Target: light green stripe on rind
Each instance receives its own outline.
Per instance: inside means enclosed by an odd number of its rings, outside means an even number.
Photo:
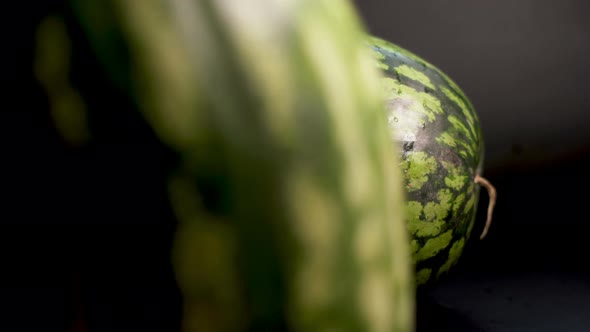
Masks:
[[[406,178],[408,181],[407,189],[409,192],[420,190],[424,184],[428,181],[429,175],[433,174],[437,171],[438,165],[435,158],[422,151],[418,151],[408,155],[407,159],[401,165],[403,172],[406,173]]]
[[[466,237],[467,241],[471,235],[473,228],[475,224],[475,218],[477,210],[475,208],[471,211],[471,215],[468,215],[468,219],[467,219],[469,223],[467,227]],[[475,196],[474,206],[475,205],[476,205],[479,200],[478,201],[479,191],[479,187],[471,189],[475,189],[475,191],[473,191],[473,196]]]
[[[426,268],[422,268],[424,269],[420,269],[416,274],[416,283],[417,285],[421,285],[426,284],[429,280],[432,274],[432,269]]]
[[[455,197],[455,200],[453,206],[453,215],[457,215],[459,212],[459,210],[465,200],[466,195],[464,194],[466,193],[461,193]]]
[[[455,167],[451,162],[441,161],[441,163],[448,173],[444,180],[446,185],[451,188],[457,191],[461,190],[466,184],[468,180],[468,176],[464,174],[466,173],[463,168]]]
[[[420,244],[416,239],[412,239],[410,244],[411,250],[412,255],[416,254],[417,251],[421,248]]]
[[[451,206],[451,202],[453,197],[451,192],[449,189],[443,188],[437,192],[438,203],[431,201],[426,204],[424,208],[424,213],[426,221],[436,221],[441,222],[445,219],[449,212]]]
[[[471,195],[469,199],[468,199],[466,204],[465,205],[464,209],[464,213],[468,213],[475,205],[477,198],[475,195]]]
[[[476,137],[474,133],[471,131],[467,129],[462,121],[454,115],[449,115],[447,119],[457,131],[464,134],[467,139],[471,141],[475,141]]]
[[[459,106],[467,120],[468,124],[470,125],[470,129],[472,134],[471,137],[476,137],[477,135],[475,127],[476,120],[475,120],[471,110],[469,108],[457,94],[447,88],[443,87],[442,90],[445,95]]]
[[[449,115],[447,119],[452,126],[451,128],[443,132],[440,136],[434,139],[439,143],[453,148],[457,148],[459,153],[464,159],[469,157],[477,159],[476,151],[478,151],[477,136],[473,136],[474,134],[469,130],[465,126],[455,115]],[[464,140],[458,135],[463,134],[465,138]]]
[[[475,204],[477,201],[477,195],[473,194],[472,194],[467,201],[466,205],[465,203],[465,208],[463,209],[463,213],[468,213],[474,206],[475,208]],[[474,186],[475,186],[473,182],[472,181],[469,185],[468,189],[467,187],[467,192],[471,193],[475,193],[474,190],[475,189]]]
[[[429,122],[434,122],[437,115],[445,114],[442,108],[440,100],[431,94],[424,92],[420,92],[409,86],[401,84],[399,81],[389,77],[385,77],[381,79],[386,99],[391,100],[399,98],[406,98],[414,102],[408,106],[411,111],[423,113],[427,116]]]
[[[436,141],[442,144],[446,145],[450,147],[455,147],[458,145],[457,144],[453,136],[448,131],[444,131],[440,136],[436,138]]]
[[[431,89],[434,90],[436,89],[430,80],[428,76],[421,72],[407,65],[403,64],[394,68],[395,72],[401,75],[418,82]]]
[[[422,248],[416,253],[414,257],[416,262],[420,262],[429,258],[433,257],[448,246],[453,236],[453,230],[450,230],[434,238],[428,239]]]
[[[411,234],[417,237],[432,237],[438,235],[442,230],[444,224],[441,220],[427,221],[422,220],[423,207],[421,203],[417,201],[409,201],[407,204],[407,214],[408,228]]]
[[[467,100],[467,105],[462,98],[454,92],[447,88],[444,87],[441,89],[450,100],[457,104],[462,111],[463,115],[465,116],[466,122],[469,128],[466,127],[463,121],[459,120],[456,116],[451,115],[448,119],[456,130],[464,134],[467,139],[465,140],[460,140],[459,143],[466,151],[462,154],[465,158],[465,154],[477,159],[476,153],[480,148],[479,144],[480,140],[480,133],[476,127],[477,125],[477,119],[475,114],[472,110],[472,106]],[[445,139],[445,143],[450,141]],[[442,143],[442,138],[440,141],[436,140]]]
[[[440,277],[440,275],[448,271],[453,265],[457,263],[462,252],[465,243],[465,239],[461,238],[454,243],[450,249],[447,261],[443,264],[437,273],[437,277]]]
[[[377,50],[372,50],[372,53],[373,55],[378,61],[375,61],[375,64],[378,69],[383,70],[388,70],[389,68],[389,66],[382,61],[380,61],[378,60],[383,60],[385,59],[385,55],[382,53],[375,51]]]
[[[386,70],[389,69],[389,66],[386,64],[382,62],[377,62],[376,65],[377,68],[382,70]]]

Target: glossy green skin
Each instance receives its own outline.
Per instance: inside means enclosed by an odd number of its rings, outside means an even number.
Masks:
[[[419,289],[426,289],[431,287],[456,264],[470,235],[474,222],[480,188],[474,181],[475,174],[481,174],[483,158],[483,141],[477,115],[468,99],[456,84],[437,68],[410,52],[378,38],[372,38],[370,42],[384,75],[382,81],[386,96],[387,116],[393,139],[399,147],[401,166],[404,172],[407,204],[407,222],[411,237],[411,250],[416,267],[416,283]]]

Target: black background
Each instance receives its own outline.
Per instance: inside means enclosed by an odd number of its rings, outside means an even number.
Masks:
[[[70,14],[62,12],[64,1],[56,0],[31,4],[21,2],[5,11],[7,21],[3,73],[7,84],[0,123],[2,138],[0,184],[2,196],[0,215],[0,331],[13,332],[83,332],[180,331],[181,296],[174,277],[170,259],[175,223],[175,219],[169,205],[165,177],[177,158],[162,146],[127,96],[109,83]],[[57,132],[50,117],[48,100],[33,71],[36,27],[45,15],[60,13],[69,25],[69,33],[73,43],[71,83],[84,93],[90,116],[89,122],[93,140],[83,148],[66,144]]]
[[[479,116],[485,142],[485,176],[497,187],[498,199],[491,231],[485,241],[476,240],[485,221],[486,193],[482,191],[477,219],[479,223],[456,270],[427,299],[420,299],[418,326],[420,331],[590,331],[590,278],[588,258],[590,254],[589,180],[586,174],[590,166],[590,85],[588,81],[590,46],[590,2],[582,0],[517,0],[478,1],[466,0],[427,1],[421,0],[399,1],[356,0],[356,5],[370,32],[408,49],[439,67],[459,84],[471,100]]]

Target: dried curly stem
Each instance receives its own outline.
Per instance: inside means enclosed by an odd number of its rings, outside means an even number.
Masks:
[[[487,234],[491,225],[494,207],[496,203],[496,199],[497,195],[495,187],[486,179],[476,174],[474,182],[485,187],[488,193],[489,199],[488,203],[487,218],[485,226],[480,236],[480,239],[483,239]]]

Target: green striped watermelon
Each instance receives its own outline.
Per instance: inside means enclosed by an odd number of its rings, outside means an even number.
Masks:
[[[429,288],[457,262],[472,231],[478,203],[480,183],[490,189],[490,196],[496,196],[493,187],[482,177],[484,144],[477,114],[469,100],[457,85],[439,69],[416,55],[394,44],[376,37],[370,37],[370,43],[383,74],[382,81],[386,99],[387,121],[391,130],[392,140],[397,144],[402,168],[404,172],[407,210],[407,226],[412,237],[411,248],[416,269],[416,282],[419,288]],[[494,199],[490,202],[489,217],[482,238],[488,230]]]

